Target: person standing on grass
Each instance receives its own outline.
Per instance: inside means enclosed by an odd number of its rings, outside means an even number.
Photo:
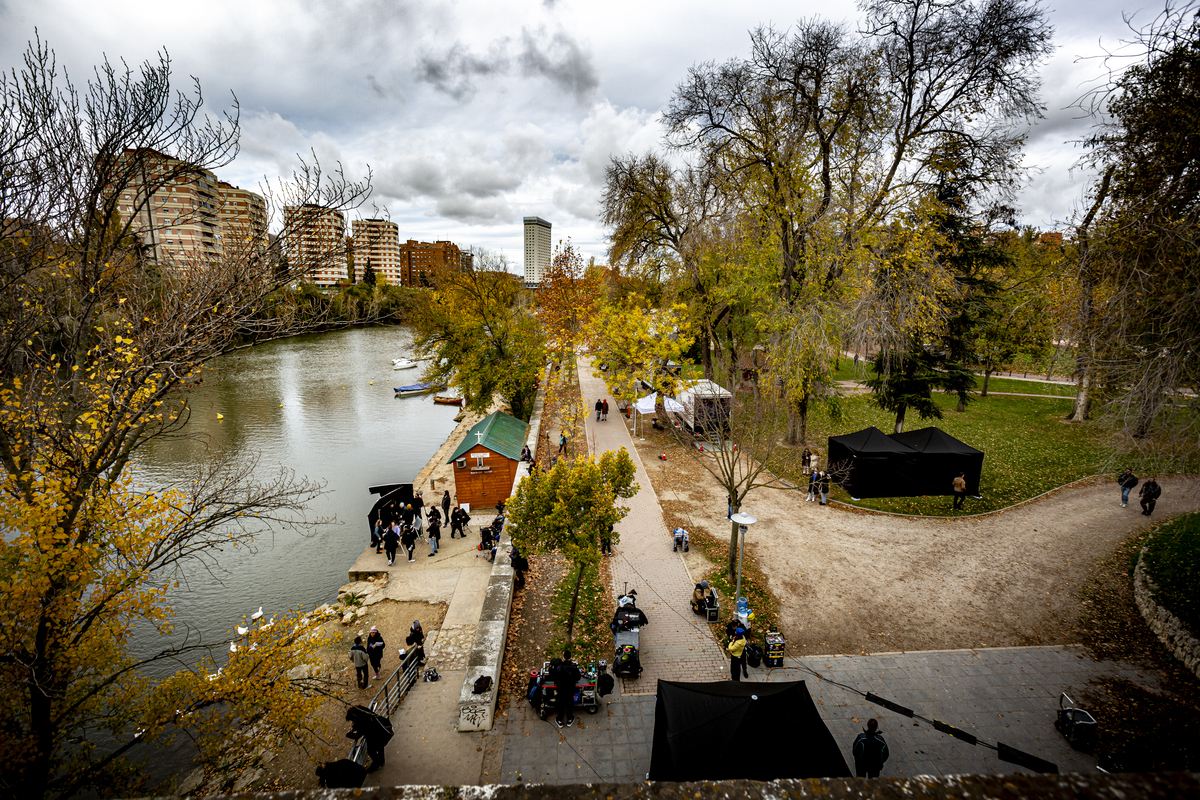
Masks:
[[[857,736],[853,744],[852,749],[855,765],[856,777],[878,778],[883,765],[888,759],[890,754],[886,743],[883,738],[878,732],[878,722],[874,719],[869,719],[865,730]]]
[[[1126,468],[1124,472],[1118,475],[1117,478],[1121,491],[1121,507],[1123,508],[1127,506],[1128,499],[1132,489],[1138,485],[1138,478],[1133,473],[1130,468]]]
[[[823,470],[820,473],[819,483],[818,485],[820,496],[820,505],[825,506],[827,503],[827,497],[830,486],[830,478],[827,472]]]
[[[356,670],[356,682],[359,689],[365,689],[369,688],[369,678],[368,667],[369,659],[367,650],[363,645],[361,636],[356,636],[350,651],[350,657]]]
[[[733,636],[726,649],[730,656],[731,680],[741,682],[743,672],[748,679],[748,671],[745,658],[745,649],[747,642],[745,638],[745,630],[738,626],[734,631]]]
[[[369,632],[366,644],[367,654],[372,668],[374,672],[374,676],[377,680],[381,678],[380,673],[385,644],[384,640],[376,626],[372,626]]]
[[[807,447],[803,450],[801,459],[802,463],[803,474],[808,475],[811,471],[811,467],[810,463],[811,457],[811,452]]]
[[[953,510],[962,510],[966,494],[966,488],[965,473],[960,472],[958,476],[954,478],[952,483],[953,493]]]
[[[1143,509],[1142,514],[1146,516],[1150,516],[1154,510],[1157,499],[1161,496],[1161,489],[1154,476],[1150,476],[1143,485],[1139,495],[1141,499],[1140,504]]]

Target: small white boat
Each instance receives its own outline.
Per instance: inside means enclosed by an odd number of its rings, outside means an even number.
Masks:
[[[393,359],[392,362],[394,370],[402,370],[414,368],[419,366],[418,362],[410,360],[406,358],[401,358],[397,359]]]

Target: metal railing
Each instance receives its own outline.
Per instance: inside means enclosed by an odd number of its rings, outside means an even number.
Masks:
[[[418,659],[419,649],[413,648],[407,652],[401,663],[385,682],[367,706],[372,712],[389,719],[399,706],[404,697],[418,679],[420,669]],[[353,742],[348,758],[365,767],[366,755],[366,739],[361,737]]]

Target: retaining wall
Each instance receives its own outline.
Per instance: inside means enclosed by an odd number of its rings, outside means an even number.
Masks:
[[[1151,629],[1176,658],[1182,662],[1200,678],[1200,643],[1176,616],[1159,604],[1155,598],[1158,588],[1153,579],[1144,570],[1144,556],[1147,549],[1144,545],[1134,572],[1134,594],[1136,603],[1142,615]]]

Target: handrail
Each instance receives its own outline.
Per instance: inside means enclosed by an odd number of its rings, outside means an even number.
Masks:
[[[376,714],[390,719],[411,687],[416,683],[419,669],[419,658],[420,648],[415,647],[407,652],[401,663],[386,681],[369,703],[368,709]],[[365,767],[366,753],[366,742],[363,736],[354,741],[350,749],[349,759]]]

